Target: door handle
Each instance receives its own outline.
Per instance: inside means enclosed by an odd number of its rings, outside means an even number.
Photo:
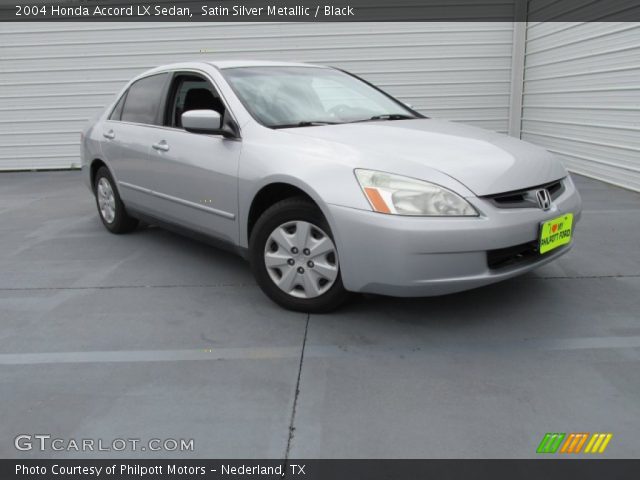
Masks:
[[[152,145],[152,149],[153,148],[158,151],[165,151],[163,152],[169,151],[169,146],[166,142],[166,141],[163,140],[160,142]]]
[[[115,134],[113,130],[109,130],[108,132],[104,132],[103,135],[106,138],[111,140],[115,138]]]

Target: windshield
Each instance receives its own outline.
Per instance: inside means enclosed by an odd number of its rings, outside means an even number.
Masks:
[[[417,118],[416,114],[397,101],[359,79],[340,71],[326,68],[306,67],[241,67],[222,70],[223,75],[254,118],[267,127],[279,128],[355,122],[378,119],[393,120],[412,118]]]

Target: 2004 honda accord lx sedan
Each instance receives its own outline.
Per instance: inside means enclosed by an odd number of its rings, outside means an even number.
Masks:
[[[107,110],[84,131],[81,152],[86,181],[95,194],[101,221],[110,232],[121,233],[135,229],[139,219],[203,236],[228,245],[250,260],[258,284],[272,300],[289,309],[311,312],[328,311],[340,305],[352,291],[397,296],[429,296],[465,290],[519,275],[561,256],[571,247],[573,228],[581,212],[581,198],[563,166],[546,150],[498,133],[426,117],[362,79],[335,68],[293,63],[220,61],[175,64],[151,70],[131,81]]]

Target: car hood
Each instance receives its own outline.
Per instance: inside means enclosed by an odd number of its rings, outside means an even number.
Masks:
[[[343,145],[359,153],[353,167],[376,169],[428,180],[429,169],[435,169],[455,179],[479,196],[505,192],[532,187],[556,180],[566,175],[564,167],[545,149],[508,136],[479,128],[446,121],[430,119],[379,121],[288,129],[291,134],[311,137]]]

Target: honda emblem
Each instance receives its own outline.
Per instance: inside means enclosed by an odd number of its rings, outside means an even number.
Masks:
[[[551,196],[547,189],[538,189],[535,194],[539,207],[543,210],[549,210],[551,207]]]

